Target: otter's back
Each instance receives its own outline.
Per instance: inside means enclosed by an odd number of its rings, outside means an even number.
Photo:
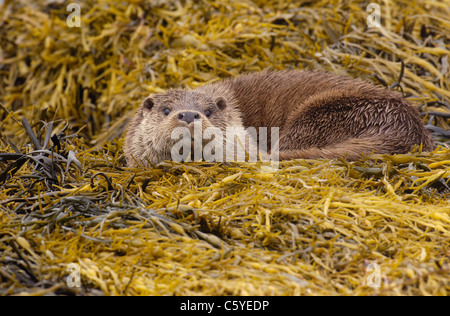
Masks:
[[[223,86],[232,91],[237,101],[238,106],[243,115],[244,125],[258,127],[262,126],[269,127],[277,126],[282,129],[290,115],[309,99],[320,94],[324,95],[329,94],[337,95],[341,93],[343,97],[385,99],[385,98],[402,99],[400,94],[358,79],[338,76],[330,73],[306,70],[302,71],[287,70],[285,71],[266,71],[259,73],[245,75],[213,84]]]

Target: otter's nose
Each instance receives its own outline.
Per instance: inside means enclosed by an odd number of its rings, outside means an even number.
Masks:
[[[185,122],[189,124],[200,118],[200,114],[197,112],[183,112],[178,114],[178,119]]]

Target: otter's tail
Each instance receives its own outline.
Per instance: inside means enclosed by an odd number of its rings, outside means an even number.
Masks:
[[[367,156],[373,153],[382,154],[387,154],[398,153],[396,154],[406,153],[413,149],[414,145],[412,143],[410,146],[403,144],[397,139],[385,139],[378,137],[370,137],[366,138],[352,138],[337,144],[320,148],[314,147],[301,150],[290,150],[280,151],[279,156],[279,160],[306,159],[324,159],[345,158],[350,161],[354,161],[360,159],[363,155]],[[424,146],[424,150],[430,150],[425,148],[429,146]]]

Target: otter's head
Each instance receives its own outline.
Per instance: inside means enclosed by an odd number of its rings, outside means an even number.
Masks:
[[[162,124],[172,128],[177,127],[189,127],[196,121],[201,121],[206,125],[212,125],[221,128],[226,128],[226,117],[227,101],[222,97],[216,97],[194,91],[176,90],[171,90],[164,94],[158,94],[150,97],[145,100],[142,105],[142,112],[143,120],[147,120],[152,121],[156,119]]]
[[[135,165],[134,161],[145,165],[149,163],[155,164],[172,158],[171,152],[174,145],[178,143],[183,136],[174,139],[174,131],[184,130],[189,132],[192,137],[192,145],[194,145],[195,128],[201,128],[202,132],[211,127],[217,128],[224,132],[231,122],[236,122],[236,113],[224,97],[210,95],[196,91],[176,90],[171,90],[166,93],[151,96],[144,101],[130,125],[126,136],[125,153],[130,165]],[[200,139],[203,146],[207,143]]]

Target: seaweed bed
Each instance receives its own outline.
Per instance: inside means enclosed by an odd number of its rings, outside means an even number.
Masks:
[[[0,295],[450,295],[450,149],[450,94],[449,90],[450,8],[449,1],[417,0],[381,1],[381,28],[367,28],[367,7],[371,1],[179,0],[82,1],[80,27],[69,28],[66,22],[68,14],[65,1],[5,0],[0,15]],[[164,163],[153,169],[127,169],[122,153],[123,131],[132,113],[147,94],[173,87],[196,87],[209,81],[267,68],[314,68],[365,79],[403,91],[412,104],[418,107],[439,146],[433,153],[421,153],[419,148],[410,154],[390,156],[373,155],[351,163],[341,160],[304,160],[283,162],[276,173],[262,173],[259,164]],[[68,282],[78,267],[81,277],[79,288]]]

